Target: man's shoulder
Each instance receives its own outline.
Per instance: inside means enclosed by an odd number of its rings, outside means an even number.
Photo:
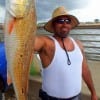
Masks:
[[[77,39],[75,39],[75,41],[81,50],[83,50],[84,49],[83,45],[81,41]]]
[[[76,45],[80,45],[78,46],[82,45],[82,42],[78,39],[72,38],[74,37],[69,37],[69,38],[78,44]]]

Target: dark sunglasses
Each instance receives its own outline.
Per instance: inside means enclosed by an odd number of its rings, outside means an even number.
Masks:
[[[59,24],[65,24],[63,23],[70,24],[71,23],[71,19],[57,19],[53,22],[55,22]]]

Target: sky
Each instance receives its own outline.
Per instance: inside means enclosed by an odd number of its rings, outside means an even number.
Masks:
[[[100,0],[35,0],[37,16],[37,20],[38,22],[42,22],[46,21],[51,18],[52,13],[55,8],[59,6],[64,6],[69,12],[69,13],[74,15],[78,18],[80,22],[90,22],[95,20],[93,19],[100,19],[100,15],[99,11],[100,7],[99,3],[100,5]],[[0,0],[0,23],[3,23],[4,22],[5,14],[5,0]]]

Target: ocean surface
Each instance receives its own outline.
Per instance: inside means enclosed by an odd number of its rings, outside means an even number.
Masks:
[[[83,43],[84,49],[87,59],[92,60],[100,60],[100,29],[75,29],[71,31],[70,34],[73,38],[78,39]],[[42,28],[38,29],[38,34],[51,35],[53,35],[51,33],[47,32]]]
[[[70,34],[73,38],[78,39],[83,43],[84,49],[87,59],[94,60],[100,60],[100,29],[75,29],[71,31]],[[37,33],[37,34],[42,35],[52,35],[52,34],[46,31],[42,28],[38,28]],[[4,41],[4,37],[3,30],[0,29],[0,41],[3,42]]]
[[[71,33],[73,37],[80,40],[83,44],[86,55],[88,59],[95,60],[100,60],[100,29],[75,29],[77,30],[72,30]]]

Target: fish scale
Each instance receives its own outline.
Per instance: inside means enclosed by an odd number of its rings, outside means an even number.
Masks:
[[[6,13],[4,29],[5,31],[5,46],[6,50],[7,66],[9,72],[12,79],[17,100],[27,100],[28,88],[28,84],[29,72],[32,55],[33,52],[34,42],[36,31],[36,20],[35,5],[35,1],[33,0],[7,0],[6,3]]]

